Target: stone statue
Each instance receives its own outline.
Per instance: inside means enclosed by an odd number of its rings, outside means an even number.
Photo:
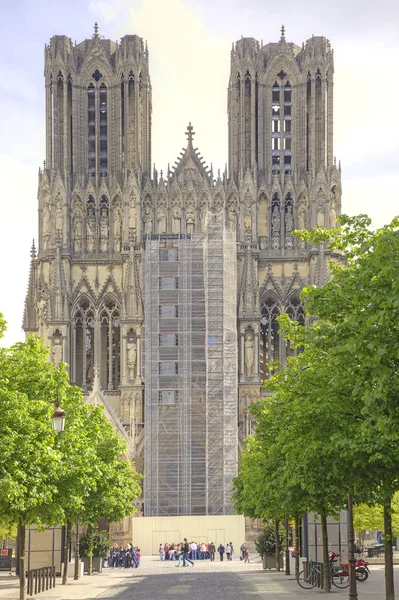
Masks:
[[[262,251],[263,250],[267,248],[267,240],[266,236],[260,236],[259,239],[259,247]]]
[[[50,233],[51,221],[50,203],[48,199],[44,204],[43,207],[43,234]]]
[[[129,228],[132,229],[137,227],[137,213],[135,203],[135,198],[134,194],[131,194],[130,198],[129,207]]]
[[[135,339],[132,337],[127,340],[127,363],[128,377],[134,378],[136,373],[137,353],[137,347]]]
[[[325,225],[325,219],[324,210],[322,209],[323,210],[319,210],[317,214],[317,227],[324,227]]]
[[[245,345],[245,375],[249,377],[253,375],[254,373],[255,344],[253,335],[250,331],[246,333],[244,347]]]
[[[42,296],[39,300],[37,306],[37,321],[39,326],[43,325],[45,322],[47,314],[47,303],[46,299]]]
[[[285,229],[286,233],[290,233],[293,231],[294,227],[293,216],[292,211],[292,207],[293,206],[289,205],[287,207],[287,211],[285,217]]]
[[[109,232],[108,219],[108,214],[106,208],[103,207],[101,210],[100,219],[100,248],[102,252],[106,252],[108,249],[108,236]]]
[[[86,227],[87,243],[87,251],[92,252],[94,251],[94,247],[96,230],[96,220],[94,208],[93,206],[90,206],[88,210]]]
[[[54,339],[53,337],[52,352],[52,361],[56,367],[57,366],[58,366],[61,361],[62,363],[63,353],[63,342],[61,337],[55,337]]]
[[[279,235],[280,231],[280,212],[278,207],[274,206],[272,213],[272,231],[274,236]]]
[[[114,210],[113,223],[114,248],[115,252],[120,252],[121,248],[122,234],[122,216],[121,209],[119,205],[117,205]]]
[[[306,207],[304,203],[301,203],[299,207],[298,216],[298,229],[301,230],[306,229]]]
[[[189,208],[186,217],[186,233],[191,234],[193,234],[195,230],[195,214],[192,208]]]
[[[144,211],[143,219],[144,225],[144,234],[151,234],[152,232],[152,209],[150,205],[146,204]]]
[[[336,226],[336,218],[337,220],[335,208],[335,203],[333,199],[331,199],[330,209],[330,213],[329,217],[330,223],[329,222],[330,228],[335,228]]]
[[[167,219],[165,211],[165,210],[162,206],[158,209],[157,218],[157,232],[161,234],[167,232]]]
[[[63,210],[62,199],[58,198],[56,205],[55,216],[55,226],[56,232],[62,232],[63,230]]]
[[[80,208],[77,208],[75,214],[73,218],[73,244],[75,252],[80,252],[82,248],[82,233],[83,233],[82,229],[83,225],[82,216]]]
[[[236,231],[237,229],[237,214],[234,206],[231,206],[228,213],[228,220],[230,221],[230,225],[233,231]]]
[[[207,217],[207,209],[205,205],[202,209],[201,214],[200,221],[201,219],[201,231],[204,233],[206,231]]]
[[[181,231],[181,213],[179,205],[175,205],[173,208],[172,213],[172,233],[180,233]]]

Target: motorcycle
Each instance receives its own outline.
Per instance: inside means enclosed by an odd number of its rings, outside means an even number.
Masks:
[[[356,580],[360,582],[364,582],[368,579],[370,572],[367,560],[357,558],[356,561],[355,570],[356,576]],[[342,571],[342,575],[349,576],[349,563],[342,563],[341,565]],[[339,555],[333,552],[330,552],[330,560],[332,563],[336,562],[337,558],[339,558]]]

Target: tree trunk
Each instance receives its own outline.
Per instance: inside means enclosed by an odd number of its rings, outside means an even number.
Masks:
[[[352,494],[349,490],[348,495],[348,511],[347,515],[348,521],[348,548],[349,570],[349,600],[357,600],[358,598],[357,590],[356,569],[356,559],[354,555],[354,536],[353,513],[353,501]]]
[[[290,575],[290,559],[289,540],[289,524],[288,517],[286,517],[285,522],[285,575]]]
[[[275,522],[275,551],[276,565],[276,569],[279,573],[280,569],[280,565],[279,546],[279,522],[277,519]]]
[[[80,566],[79,545],[79,524],[77,521],[76,526],[76,536],[74,550],[74,558],[75,562],[74,567],[74,580],[79,580],[80,575],[79,572]]]
[[[295,521],[295,576],[297,579],[299,574],[300,568],[300,548],[299,527],[299,518],[300,517],[296,516]]]
[[[71,522],[67,520],[65,527],[65,532],[64,555],[64,567],[63,572],[62,585],[67,585],[68,579],[69,554],[69,550],[70,546],[72,530],[71,529]]]
[[[91,525],[89,525],[88,528],[88,556],[89,560],[88,569],[88,576],[91,576],[93,571],[93,529]]]
[[[392,525],[391,502],[390,500],[384,504],[384,529],[385,551],[385,586],[386,600],[395,600],[394,585],[393,559],[392,540]]]
[[[323,554],[323,589],[325,594],[330,593],[330,565],[329,560],[328,541],[327,522],[327,518],[324,509],[321,513],[321,528],[322,532]]]
[[[19,600],[26,600],[26,584],[25,559],[25,533],[26,531],[25,524],[19,521],[18,526],[18,535],[19,557]]]

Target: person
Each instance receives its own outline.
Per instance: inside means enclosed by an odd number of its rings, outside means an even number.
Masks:
[[[250,560],[249,555],[249,551],[247,547],[245,547],[244,554],[244,562],[248,562],[249,564]]]
[[[226,546],[225,550],[226,554],[226,557],[229,562],[231,559],[231,548],[229,544],[229,542]]]
[[[202,543],[200,547],[200,557],[203,561],[205,559],[206,547],[205,543]]]
[[[193,559],[193,560],[198,558],[197,555],[197,544],[194,542],[192,542],[190,546],[191,550],[190,554],[190,558]]]
[[[215,558],[215,554],[216,550],[215,545],[212,541],[208,546],[208,549],[210,557],[211,562],[213,562]]]
[[[140,565],[141,557],[142,556],[141,553],[140,548],[136,547],[135,549],[136,553],[136,567],[137,569]]]
[[[362,550],[361,549],[359,544],[359,540],[357,538],[354,543],[354,557],[357,559],[361,553]]]
[[[165,560],[169,560],[169,547],[168,543],[165,543],[164,546]]]
[[[232,557],[234,553],[234,550],[232,542],[229,542],[229,544],[231,548],[230,560],[232,560]]]
[[[175,550],[175,545],[172,543],[169,548],[169,560],[173,561],[174,560]]]
[[[187,541],[187,538],[184,538],[183,549],[183,566],[189,566],[184,563],[191,563],[193,567],[194,566],[194,562],[190,559],[188,558],[189,550],[189,545]]]
[[[163,559],[163,548],[162,544],[160,544],[159,549],[159,555],[161,562]]]
[[[245,556],[246,542],[242,542],[244,543],[240,546],[240,550],[241,554],[243,560]]]
[[[218,551],[220,555],[220,561],[223,561],[224,554],[225,552],[225,548],[222,543],[220,543],[218,549]]]

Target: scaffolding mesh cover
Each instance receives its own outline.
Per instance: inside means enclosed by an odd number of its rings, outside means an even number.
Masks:
[[[232,479],[237,475],[237,454],[238,450],[237,413],[236,252],[235,232],[228,227],[223,214],[208,213],[206,230],[201,234],[164,234],[147,236],[145,248],[145,454],[144,506],[146,516],[163,516],[233,514],[232,495]]]

